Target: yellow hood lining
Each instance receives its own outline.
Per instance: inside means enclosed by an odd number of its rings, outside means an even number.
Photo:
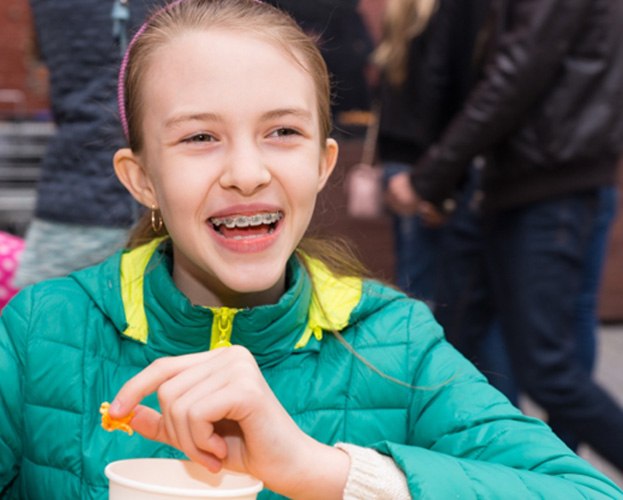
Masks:
[[[361,278],[336,277],[320,260],[301,254],[312,278],[313,291],[309,314],[308,323],[303,334],[296,344],[295,349],[305,347],[313,335],[320,342],[324,331],[340,331],[346,327],[352,311],[361,299],[363,283]],[[127,325],[123,335],[143,343],[148,343],[148,326],[144,304],[144,277],[147,265],[163,238],[158,238],[149,243],[126,252],[121,256],[121,292]]]

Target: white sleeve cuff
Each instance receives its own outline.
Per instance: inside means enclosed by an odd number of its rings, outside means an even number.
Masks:
[[[349,455],[351,463],[346,485],[343,494],[343,500],[410,500],[411,497],[405,475],[402,470],[398,467],[391,457],[383,455],[372,449],[345,443],[336,443],[335,447],[345,452]]]

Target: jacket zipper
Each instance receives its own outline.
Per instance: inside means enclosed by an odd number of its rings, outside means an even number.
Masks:
[[[225,307],[218,308],[211,308],[214,315],[211,332],[211,341],[210,350],[222,347],[227,347],[231,346],[231,337],[233,326],[233,318],[238,310],[236,309]]]

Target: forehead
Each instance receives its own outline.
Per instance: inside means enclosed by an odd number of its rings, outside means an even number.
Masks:
[[[142,86],[148,97],[159,97],[165,91],[172,91],[180,100],[195,93],[194,98],[220,91],[222,100],[234,95],[241,97],[249,93],[275,96],[280,95],[283,99],[300,97],[304,94],[316,104],[314,81],[309,71],[295,52],[265,36],[241,31],[218,29],[188,31],[178,35],[156,49],[150,56]]]

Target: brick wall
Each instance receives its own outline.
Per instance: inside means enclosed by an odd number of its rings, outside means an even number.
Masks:
[[[1,0],[0,5],[0,117],[10,117],[14,115],[33,115],[47,110],[47,72],[44,66],[36,60],[30,11],[27,0]]]

